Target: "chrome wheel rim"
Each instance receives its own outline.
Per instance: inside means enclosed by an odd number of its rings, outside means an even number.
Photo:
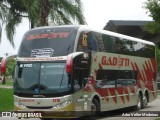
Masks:
[[[91,115],[95,115],[97,110],[96,107],[96,105],[92,103],[91,108]]]
[[[143,99],[143,103],[146,107],[147,103],[147,97],[145,95]]]
[[[138,104],[137,102],[138,109],[141,109],[141,100],[139,96],[138,100]]]

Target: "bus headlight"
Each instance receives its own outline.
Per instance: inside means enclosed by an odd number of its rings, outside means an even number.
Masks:
[[[25,107],[23,104],[16,101],[14,101],[14,105],[21,109],[26,109],[26,105]]]
[[[62,108],[67,106],[71,104],[71,101],[66,101],[62,103],[60,103],[52,107],[53,110],[54,108],[54,110]]]

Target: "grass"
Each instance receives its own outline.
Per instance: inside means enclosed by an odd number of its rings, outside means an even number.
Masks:
[[[5,111],[13,111],[14,107],[13,102],[13,89],[0,88],[0,112]]]
[[[14,107],[13,102],[14,101],[13,96],[13,88],[8,88],[10,89],[4,88],[2,87],[13,86],[13,80],[11,79],[6,79],[6,84],[4,85],[3,86],[0,82],[0,112],[5,111],[13,111]]]

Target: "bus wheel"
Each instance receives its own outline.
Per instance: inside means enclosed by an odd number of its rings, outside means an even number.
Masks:
[[[147,98],[146,94],[144,94],[143,99],[142,109],[146,107],[148,102],[147,103]]]
[[[100,111],[100,107],[99,103],[97,99],[93,99],[91,106],[91,116],[94,117],[98,115]]]
[[[142,95],[140,94],[138,94],[137,102],[136,109],[138,110],[142,109],[143,99],[142,100]]]

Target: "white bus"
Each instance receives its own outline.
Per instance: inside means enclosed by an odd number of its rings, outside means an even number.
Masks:
[[[157,71],[155,53],[155,47],[154,43],[131,37],[103,30],[95,30],[85,26],[76,26],[70,25],[68,26],[53,26],[36,28],[28,31],[24,36],[17,56],[17,62],[15,71],[14,88],[14,101],[15,111],[43,111],[45,117],[62,117],[66,116],[71,117],[79,117],[87,114],[92,115],[98,115],[99,112],[104,111],[108,111],[125,107],[134,106],[138,109],[144,108],[148,103],[156,99],[156,77]],[[63,114],[57,114],[57,112],[62,112]]]

